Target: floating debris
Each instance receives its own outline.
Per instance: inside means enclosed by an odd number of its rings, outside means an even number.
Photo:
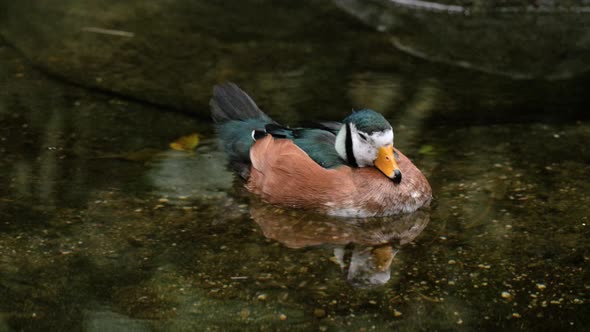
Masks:
[[[244,280],[249,278],[246,276],[234,276],[229,278],[232,280]]]
[[[83,27],[81,30],[85,32],[90,32],[100,34],[116,36],[123,37],[131,38],[134,37],[134,33],[126,31],[109,29],[102,28],[96,27]]]
[[[313,313],[316,318],[322,318],[326,317],[326,310],[321,308],[318,308],[314,309]]]
[[[245,308],[241,310],[239,314],[241,319],[245,320],[248,319],[251,313],[249,309],[247,308]]]
[[[510,299],[512,298],[512,294],[506,291],[504,291],[501,293],[501,297],[505,299]]]

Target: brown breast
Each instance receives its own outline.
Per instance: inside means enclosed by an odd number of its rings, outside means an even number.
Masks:
[[[273,138],[269,136],[256,142],[249,153],[252,163],[250,177],[246,186],[251,191],[270,203],[289,207],[313,209],[328,214],[346,216],[375,216],[390,215],[414,211],[430,202],[432,196],[430,187],[424,176],[405,155],[398,151],[400,159],[398,163],[403,177],[401,183],[395,184],[374,167],[352,168],[344,166],[334,169],[325,169],[320,166],[290,140]]]

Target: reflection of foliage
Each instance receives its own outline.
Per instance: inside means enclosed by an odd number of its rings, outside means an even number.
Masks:
[[[434,151],[434,147],[431,145],[422,145],[419,150],[418,153],[428,155],[432,155],[437,153]]]

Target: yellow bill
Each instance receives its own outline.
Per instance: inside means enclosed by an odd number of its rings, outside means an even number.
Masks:
[[[376,167],[384,174],[398,184],[401,180],[401,172],[397,163],[395,159],[394,154],[393,145],[388,145],[379,148],[377,158],[374,162],[375,167]]]

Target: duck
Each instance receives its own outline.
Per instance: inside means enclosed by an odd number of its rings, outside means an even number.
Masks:
[[[429,206],[432,199],[432,190],[424,174],[400,151],[394,147],[394,133],[392,125],[378,112],[368,109],[354,111],[340,122],[325,122],[309,128],[291,127],[282,126],[271,118],[259,108],[251,97],[234,83],[227,82],[214,86],[210,103],[211,113],[221,147],[226,153],[230,167],[244,180],[246,189],[267,203],[286,208],[303,209],[331,216],[364,218],[390,216],[410,213]]]

